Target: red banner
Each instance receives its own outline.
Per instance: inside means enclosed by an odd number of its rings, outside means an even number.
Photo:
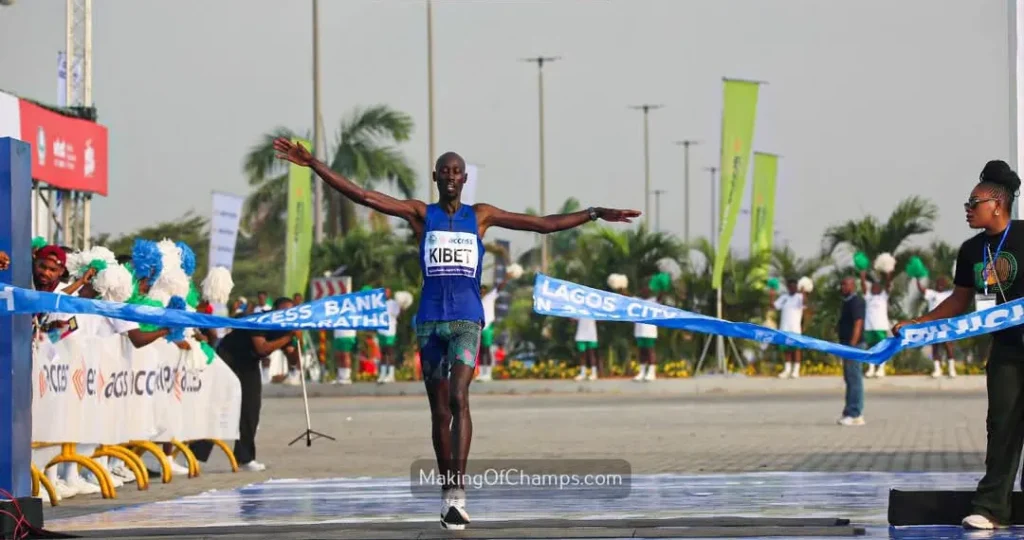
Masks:
[[[21,139],[33,145],[32,178],[58,188],[93,193],[106,196],[108,192],[108,133],[106,127],[89,121],[61,115],[20,99]]]

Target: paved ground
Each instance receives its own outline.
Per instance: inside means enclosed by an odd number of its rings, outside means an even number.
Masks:
[[[777,389],[792,385],[796,391],[685,393],[652,393],[649,386],[645,394],[599,394],[475,395],[472,400],[475,430],[472,452],[474,458],[534,459],[539,458],[609,458],[629,460],[635,473],[685,473],[785,471],[983,471],[985,396],[977,377],[945,382],[962,385],[938,392],[939,383],[928,379],[916,390],[892,377],[885,381],[868,381],[866,427],[842,428],[834,424],[843,404],[841,391],[815,389],[812,384],[798,386],[802,381],[761,381],[763,385],[778,382]],[[338,441],[316,440],[309,449],[302,442],[287,446],[306,427],[301,399],[265,399],[258,438],[259,460],[269,465],[265,473],[229,473],[223,457],[217,454],[198,479],[176,478],[169,485],[154,482],[148,492],[138,492],[133,483],[119,490],[117,501],[104,501],[97,496],[74,497],[47,514],[51,517],[72,515],[106,506],[170,499],[214,489],[226,489],[272,478],[362,477],[407,477],[414,460],[433,458],[426,401],[420,396],[380,397],[313,398],[309,404],[314,428],[335,437]]]
[[[817,376],[783,380],[763,377],[748,377],[740,375],[720,376],[711,375],[682,379],[660,379],[651,382],[637,383],[628,378],[602,379],[597,381],[577,382],[570,380],[499,380],[474,383],[471,388],[474,395],[575,394],[607,394],[672,395],[737,394],[756,395],[801,394],[811,392],[837,392],[841,396],[845,386],[840,376]],[[984,392],[986,379],[982,376],[960,376],[952,379],[944,377],[934,379],[929,376],[889,376],[884,378],[865,380],[866,388],[876,391],[891,391],[912,392],[925,391]],[[311,384],[307,386],[308,397],[426,396],[422,382],[400,382],[386,385],[367,383],[349,385]],[[302,398],[302,387],[274,384],[264,387],[264,398],[290,397]]]

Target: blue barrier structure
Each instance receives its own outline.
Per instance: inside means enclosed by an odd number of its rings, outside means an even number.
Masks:
[[[32,330],[31,315],[0,316],[0,488],[19,498],[31,496],[32,382],[31,378],[32,360]],[[24,288],[32,288],[31,223],[31,145],[13,138],[0,138],[0,249],[8,254],[11,260],[9,269],[0,273],[0,281]],[[0,294],[0,303],[14,301]]]

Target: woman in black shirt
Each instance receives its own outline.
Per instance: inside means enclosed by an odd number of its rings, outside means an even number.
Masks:
[[[1011,219],[1012,204],[1019,191],[1021,181],[1017,174],[1004,161],[990,161],[982,171],[979,184],[973,189],[965,207],[969,227],[983,230],[962,244],[957,258],[953,294],[929,313],[919,318],[895,325],[894,334],[904,325],[945,319],[963,314],[974,306],[975,310],[986,309],[1024,296],[1024,280],[1018,261],[1024,261],[1024,222]],[[986,369],[988,405],[987,428],[986,474],[979,483],[972,504],[972,513],[963,519],[963,527],[986,530],[1008,525],[1011,513],[1010,500],[1024,445],[1024,343],[1020,326],[994,333]]]
[[[229,366],[239,379],[241,387],[241,398],[239,428],[239,438],[235,443],[233,452],[241,469],[249,471],[262,471],[266,466],[256,461],[255,436],[259,421],[263,383],[260,369],[261,359],[280,349],[287,354],[292,353],[300,331],[257,331],[236,329],[227,334],[220,342],[217,348],[217,354]],[[198,460],[205,462],[212,451],[212,441],[200,440],[189,445]],[[273,310],[283,310],[293,307],[291,299],[282,297],[273,302]]]

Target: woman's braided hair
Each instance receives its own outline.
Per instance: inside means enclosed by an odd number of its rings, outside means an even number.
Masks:
[[[979,185],[982,185],[991,190],[995,196],[999,198],[1003,205],[1008,210],[1011,208],[1015,198],[1019,195],[1019,190],[1021,183],[1019,176],[1005,161],[999,160],[992,160],[987,163],[983,169],[979,177]]]

